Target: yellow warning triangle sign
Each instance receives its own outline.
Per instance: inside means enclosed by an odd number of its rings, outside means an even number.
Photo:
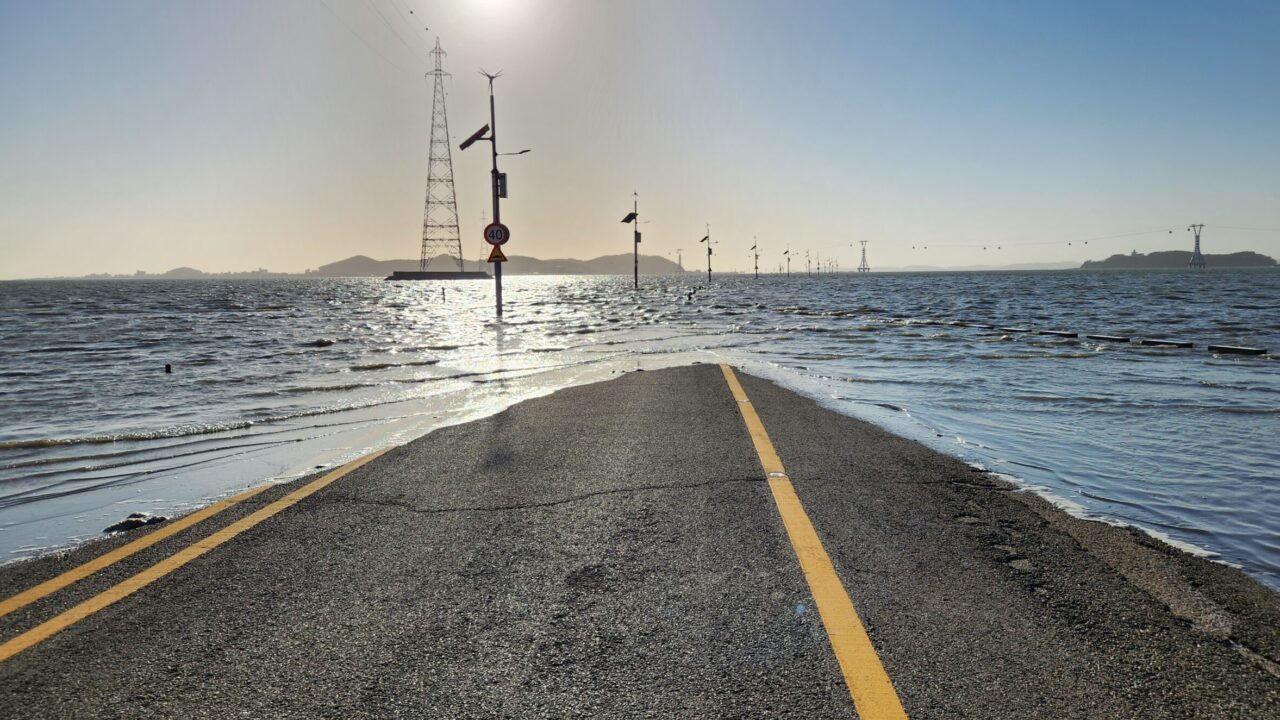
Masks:
[[[487,262],[492,263],[506,262],[507,258],[502,252],[499,246],[494,246],[488,258]]]

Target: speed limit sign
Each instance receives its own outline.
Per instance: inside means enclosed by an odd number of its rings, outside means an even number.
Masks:
[[[484,230],[484,237],[485,241],[494,246],[500,246],[506,243],[510,238],[510,231],[504,224],[494,222],[486,226]]]

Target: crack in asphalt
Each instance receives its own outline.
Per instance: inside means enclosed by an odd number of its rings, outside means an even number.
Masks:
[[[657,484],[634,486],[590,492],[549,501],[507,504],[503,505],[486,505],[434,508],[422,508],[405,501],[391,500],[381,500],[344,496],[313,499],[324,505],[351,504],[367,505],[398,508],[416,514],[444,514],[468,512],[500,512],[555,507],[603,496],[669,490],[689,489],[737,483],[748,484],[765,484],[766,478],[733,478],[724,480],[712,480],[694,483]]]

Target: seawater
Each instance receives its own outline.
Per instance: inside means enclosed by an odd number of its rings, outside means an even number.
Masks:
[[[491,281],[392,283],[369,279],[60,281],[0,282],[0,561],[16,560],[82,542],[133,511],[181,513],[264,481],[294,478],[441,427],[488,415],[521,400],[630,371],[699,362],[730,362],[812,397],[832,409],[874,422],[1021,483],[1086,516],[1135,526],[1240,567],[1270,587],[1280,589],[1280,272],[1211,270],[1207,272],[1065,272],[715,276],[644,277],[638,292],[622,277],[516,277],[505,279],[506,316],[495,320]],[[1161,348],[1086,339],[1085,333],[1190,340],[1193,349]],[[1266,347],[1273,354],[1256,357],[1211,354],[1206,343]],[[1077,331],[1079,339],[1036,334],[1038,329]]]

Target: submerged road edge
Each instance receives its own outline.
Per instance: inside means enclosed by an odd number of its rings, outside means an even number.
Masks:
[[[273,483],[265,483],[244,491],[178,519],[150,533],[127,544],[109,551],[40,584],[0,601],[0,619],[5,616],[58,591],[187,529],[271,488]]]
[[[906,713],[876,651],[811,522],[759,417],[731,367],[721,363],[720,368],[735,400],[758,455],[776,505],[811,592],[859,716],[863,720],[906,720]]]
[[[276,515],[362,466],[389,452],[393,448],[386,448],[365,455],[311,482],[207,537],[203,538],[144,570],[0,645],[0,663],[5,661],[68,628],[80,621],[132,594],[230,540],[247,530]]]

